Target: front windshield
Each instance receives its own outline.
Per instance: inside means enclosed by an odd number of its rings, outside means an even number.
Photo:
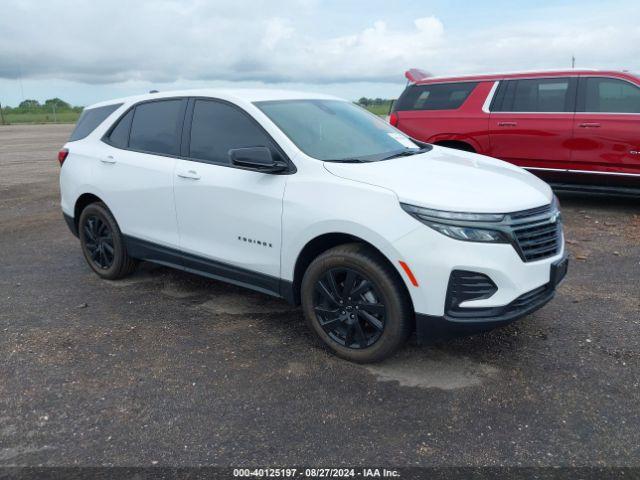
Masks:
[[[416,152],[420,149],[410,138],[399,132],[381,119],[350,102],[337,100],[306,100],[261,101],[254,104],[266,115],[306,154],[314,158],[325,161],[373,161],[385,159],[406,152]]]

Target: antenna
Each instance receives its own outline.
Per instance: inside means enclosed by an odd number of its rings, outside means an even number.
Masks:
[[[24,91],[22,79],[22,69],[20,60],[18,60],[18,78],[21,94],[21,98],[23,102],[25,100],[24,95]]]
[[[571,68],[574,69],[575,69],[575,57],[576,56],[572,55],[571,60],[571,66],[572,64]]]

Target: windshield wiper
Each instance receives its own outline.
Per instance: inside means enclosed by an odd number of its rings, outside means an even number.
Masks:
[[[428,147],[423,147],[425,148],[415,149],[408,149],[400,151],[385,157],[381,160],[386,160],[400,157],[409,156],[425,152],[431,149]]]
[[[343,163],[368,163],[391,159],[394,158],[414,155],[428,151],[432,148],[428,146],[418,149],[408,148],[404,150],[398,151],[387,156],[381,157],[374,155],[369,156],[368,159],[356,157],[350,157],[342,159],[336,159],[324,160],[328,162]]]
[[[347,158],[343,159],[336,159],[326,160],[324,161],[335,163],[369,163],[368,161],[358,158]]]

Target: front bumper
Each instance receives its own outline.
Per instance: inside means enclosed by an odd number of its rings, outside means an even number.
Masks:
[[[417,286],[412,284],[398,264],[399,273],[403,276],[416,313],[439,317],[446,315],[446,297],[451,273],[456,270],[475,272],[486,276],[497,286],[497,291],[489,297],[466,301],[460,305],[464,308],[502,307],[509,304],[521,296],[549,283],[552,264],[565,256],[564,239],[560,237],[559,250],[556,255],[535,261],[525,262],[511,244],[465,242],[449,238],[426,226],[422,225],[410,233],[395,241],[393,245],[396,257],[406,263],[417,281]]]
[[[568,268],[568,258],[564,257],[552,264],[549,283],[525,293],[508,304],[503,306],[465,309],[465,315],[458,315],[453,311],[446,312],[444,316],[437,316],[421,314],[416,314],[416,332],[419,343],[456,337],[493,329],[508,324],[541,308],[554,297],[557,285],[564,279]],[[447,297],[447,304],[452,293],[448,290]]]

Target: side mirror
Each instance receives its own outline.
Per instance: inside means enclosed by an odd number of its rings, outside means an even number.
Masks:
[[[235,165],[267,173],[277,173],[287,169],[287,164],[273,158],[270,148],[264,147],[247,147],[245,148],[230,149],[228,153],[233,165]]]

